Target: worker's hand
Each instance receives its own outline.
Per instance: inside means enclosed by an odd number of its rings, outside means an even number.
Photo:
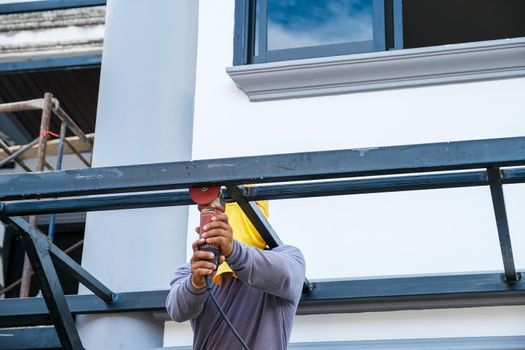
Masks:
[[[223,256],[228,257],[231,253],[233,249],[233,234],[232,229],[228,221],[228,216],[225,214],[220,214],[213,217],[211,222],[207,224],[203,227],[203,232],[200,238],[204,238],[208,244],[218,246]]]
[[[193,251],[193,255],[190,260],[191,266],[191,274],[192,272],[191,281],[194,288],[200,289],[205,287],[204,276],[210,276],[211,279],[213,279],[215,275],[217,267],[212,263],[205,260],[209,260],[213,259],[214,255],[212,252],[202,251],[198,250],[201,245],[205,243],[205,239],[198,239],[197,241],[193,242],[192,247]],[[225,258],[222,254],[219,259],[219,263],[224,262]]]

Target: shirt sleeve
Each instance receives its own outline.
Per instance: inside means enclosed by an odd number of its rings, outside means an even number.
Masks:
[[[303,285],[305,278],[305,261],[303,255],[299,249],[289,245],[280,246],[271,250],[261,250],[255,247],[249,246],[238,241],[234,240],[233,249],[230,255],[226,260],[228,264],[238,277],[242,281],[255,288],[260,289],[268,293],[290,301],[299,301]]]
[[[168,313],[173,320],[179,322],[183,322],[195,318],[200,315],[207,297],[206,288],[198,289],[193,286],[191,282],[191,269],[189,263],[188,263],[177,270],[171,283],[171,287],[166,300],[166,308]]]

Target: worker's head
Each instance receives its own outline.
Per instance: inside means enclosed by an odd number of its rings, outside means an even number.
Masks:
[[[235,240],[242,242],[248,245],[263,249],[266,245],[266,243],[254,226],[244,213],[237,203],[227,203],[225,212],[228,217],[229,223],[233,231],[233,236]],[[266,217],[268,217],[268,201],[258,201],[256,203]]]
[[[266,247],[266,243],[242,210],[237,203],[227,203],[225,212],[228,217],[229,223],[232,228],[234,239],[248,245],[263,249]],[[215,284],[220,284],[220,276],[225,273],[234,273],[225,261],[218,268],[217,274],[215,275],[214,280]],[[267,201],[258,201],[257,204],[265,216],[268,217],[269,213],[269,206]],[[235,274],[232,275],[236,278]]]

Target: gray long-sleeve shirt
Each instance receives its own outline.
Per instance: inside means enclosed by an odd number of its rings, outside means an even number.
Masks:
[[[215,296],[237,331],[252,350],[274,350],[286,349],[289,339],[295,314],[300,297],[305,276],[305,262],[302,253],[294,246],[281,246],[269,251],[259,249],[234,241],[232,253],[226,260],[239,279],[233,278],[231,273],[221,274],[221,286],[212,286]],[[205,289],[195,289],[191,282],[191,267],[187,263],[176,271],[166,302],[166,308],[172,319],[179,322],[190,320],[194,333],[194,349],[242,349],[241,345],[220,315]]]

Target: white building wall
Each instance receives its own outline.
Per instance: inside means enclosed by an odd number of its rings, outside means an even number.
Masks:
[[[369,147],[517,136],[525,136],[525,124],[523,120],[523,94],[525,78],[438,86],[253,103],[236,87],[224,70],[232,64],[233,45],[234,2],[200,0],[197,73],[193,144],[193,159]],[[272,201],[270,207],[270,220],[283,241],[301,248],[307,259],[307,276],[312,279],[329,278],[503,270],[489,188],[469,188],[277,201]],[[352,314],[298,316],[292,334],[292,342],[371,339],[516,335],[525,335],[525,310],[522,306],[463,309],[410,311]],[[525,185],[508,185],[505,189],[512,241],[517,269],[525,267],[525,219],[522,213]],[[167,325],[164,345],[191,345],[191,333],[188,326]],[[190,228],[197,222],[196,210],[190,208]],[[189,229],[189,242],[195,239],[193,230]],[[221,137],[221,147],[217,147],[216,137]]]

